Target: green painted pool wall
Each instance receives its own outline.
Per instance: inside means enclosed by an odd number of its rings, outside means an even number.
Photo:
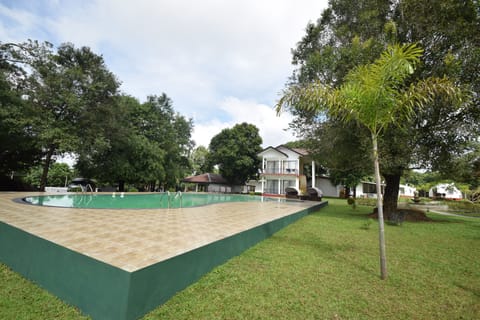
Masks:
[[[283,228],[308,214],[328,205],[328,202],[323,202],[315,206],[242,232],[204,246],[134,272],[131,280],[129,308],[126,319],[135,319],[161,305],[178,292],[184,289],[217,266],[238,255],[250,247],[267,238]]]
[[[328,205],[326,201],[315,206],[215,242],[131,273],[66,248],[4,223],[0,221],[0,260],[11,268],[67,302],[78,307],[83,313],[95,319],[110,320],[130,320],[137,319],[165,302],[174,295],[196,281],[206,273],[259,242],[269,237],[281,229],[310,213]]]
[[[130,279],[130,273],[104,263],[23,231],[7,224],[0,222],[0,260],[14,270],[22,275],[68,303],[76,306],[84,313],[95,319],[102,319],[111,320],[124,319],[128,304],[128,294]]]

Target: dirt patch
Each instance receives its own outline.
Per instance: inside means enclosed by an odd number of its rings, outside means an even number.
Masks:
[[[416,222],[429,222],[433,221],[431,218],[427,217],[425,212],[423,210],[412,208],[402,208],[397,210],[397,214],[404,216],[403,217],[403,221]],[[374,208],[373,213],[369,214],[368,217],[371,218],[378,219],[378,215],[377,208]],[[385,215],[385,220],[389,220]]]

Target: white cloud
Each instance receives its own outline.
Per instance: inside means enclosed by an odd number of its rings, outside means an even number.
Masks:
[[[152,86],[164,91],[171,86],[171,78],[177,83],[176,90],[178,94],[188,95],[193,83],[216,81],[216,87],[211,87],[207,91],[229,91],[224,96],[248,94],[248,90],[277,92],[290,74],[290,49],[300,40],[307,22],[318,18],[327,1],[260,1],[256,0],[228,1],[213,0],[197,1],[174,0],[154,1],[140,0],[134,1],[98,0],[82,2],[74,8],[67,7],[62,9],[62,13],[52,26],[59,41],[73,41],[79,45],[88,45],[103,53],[108,61],[115,61],[114,72],[118,69],[126,91],[132,86],[144,96]],[[130,78],[133,70],[139,70],[139,66],[159,76],[151,77],[148,72],[140,81],[137,76],[134,83]],[[185,77],[187,81],[177,81]],[[271,97],[272,93],[263,93]]]
[[[67,41],[79,46],[88,45],[96,52],[103,55],[108,67],[122,82],[122,91],[143,100],[150,94],[160,94],[164,92],[173,100],[175,109],[188,117],[194,117],[195,131],[194,137],[198,144],[208,145],[210,138],[225,128],[245,121],[258,126],[265,145],[276,145],[294,139],[291,134],[282,130],[288,127],[289,115],[276,116],[272,106],[292,71],[290,50],[303,37],[306,24],[319,18],[322,10],[327,6],[328,0],[232,0],[228,1],[220,0],[189,1],[185,0],[135,0],[96,0],[74,1],[40,0],[33,4],[29,1],[17,0],[8,6],[0,5],[0,17],[9,16],[0,22],[0,37],[14,41],[23,41],[29,38],[52,41],[55,45]]]
[[[289,123],[292,119],[292,115],[285,113],[277,117],[275,109],[269,106],[252,101],[247,101],[232,97],[228,97],[220,104],[219,108],[229,115],[232,120],[227,122],[222,122],[216,119],[195,125],[193,137],[197,145],[201,145],[208,146],[212,137],[219,133],[223,128],[230,128],[237,124],[244,122],[253,124],[259,128],[259,133],[262,138],[264,147],[269,146],[276,146],[296,139],[290,131],[286,131]]]

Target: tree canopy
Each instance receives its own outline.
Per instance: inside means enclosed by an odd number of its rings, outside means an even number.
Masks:
[[[261,161],[257,155],[261,150],[262,139],[259,135],[259,130],[255,125],[246,123],[240,123],[231,128],[224,129],[218,134],[212,138],[209,147],[209,162],[213,165],[218,165],[220,174],[232,184],[243,184],[250,179],[257,177],[258,171],[261,167]]]
[[[22,104],[28,106],[20,118],[27,122],[30,134],[37,144],[41,153],[37,158],[43,158],[43,172],[40,187],[42,191],[47,183],[48,172],[53,157],[68,152],[74,152],[84,136],[94,135],[95,122],[99,122],[96,117],[105,113],[117,91],[119,84],[115,77],[106,67],[102,57],[95,54],[87,47],[77,48],[68,43],[61,45],[56,51],[51,44],[31,41],[20,44],[1,44],[3,62],[13,64],[9,77],[12,84],[22,83],[20,93],[23,100]]]
[[[103,134],[99,136],[91,143],[85,145],[81,152],[76,166],[81,173],[85,173],[89,176],[94,176],[104,181],[118,182],[122,190],[124,183],[136,184],[143,189],[155,190],[157,185],[165,189],[174,188],[179,182],[190,170],[188,158],[192,148],[191,133],[194,123],[174,111],[171,99],[165,94],[158,96],[149,96],[144,104],[129,96],[119,96],[116,103],[117,109],[116,120],[109,125],[104,126]]]
[[[104,183],[118,183],[122,190],[125,182],[144,188],[154,189],[157,184],[165,188],[174,187],[190,169],[189,157],[193,144],[191,137],[194,122],[175,112],[171,99],[166,94],[148,96],[146,102],[140,103],[137,99],[117,92],[120,82],[107,68],[102,57],[94,53],[87,47],[76,48],[73,44],[65,43],[56,48],[51,43],[31,41],[21,43],[0,43],[0,141],[2,145],[0,156],[0,174],[7,175],[14,171],[25,171],[41,163],[43,169],[40,184],[41,191],[47,183],[48,173],[57,158],[67,153],[76,155],[77,161],[75,166],[80,175],[97,179]]]
[[[209,153],[208,149],[204,146],[200,145],[194,149],[191,155],[190,160],[192,168],[192,174],[195,175],[211,172],[213,168],[209,162]]]
[[[416,43],[425,51],[410,81],[426,79],[432,76],[442,79],[445,75],[457,85],[473,92],[479,92],[480,79],[477,72],[473,72],[479,61],[480,28],[478,4],[473,1],[439,0],[432,1],[422,0],[415,1],[407,0],[396,1],[376,0],[335,0],[329,2],[329,6],[322,14],[318,21],[307,25],[306,34],[294,49],[292,62],[296,68],[287,86],[317,82],[336,88],[344,84],[348,71],[358,66],[371,63],[392,41]],[[472,142],[479,138],[480,108],[478,94],[473,94],[473,103],[460,106],[451,104],[447,99],[439,98],[420,109],[416,109],[407,123],[409,127],[401,131],[393,127],[387,128],[379,139],[379,152],[383,160],[382,171],[386,181],[385,200],[389,211],[396,207],[400,177],[404,171],[413,168],[447,171],[458,156],[472,152]],[[291,126],[308,141],[311,148],[319,150],[337,147],[332,155],[337,158],[361,160],[371,147],[365,138],[366,132],[354,124],[347,124],[336,117],[330,117],[321,113],[292,106],[289,110],[296,117]],[[351,175],[351,161],[337,161],[325,153],[318,159],[328,170]],[[358,162],[358,175],[373,170],[361,165],[369,161]],[[339,144],[350,145],[343,149]]]
[[[421,108],[430,103],[440,94],[447,96],[452,102],[462,102],[462,93],[454,84],[445,79],[429,78],[422,81],[405,86],[408,77],[413,73],[423,51],[415,45],[390,45],[380,57],[372,63],[354,68],[346,75],[344,83],[337,88],[332,88],[319,82],[315,82],[298,86],[292,86],[285,91],[277,106],[277,112],[284,106],[294,106],[301,109],[312,110],[325,110],[328,116],[336,118],[345,123],[353,121],[366,128],[371,135],[372,145],[372,153],[375,175],[380,236],[381,270],[382,279],[386,279],[386,264],[382,197],[378,147],[378,139],[389,126],[395,125],[396,129],[403,129],[403,123],[408,122],[416,108]]]

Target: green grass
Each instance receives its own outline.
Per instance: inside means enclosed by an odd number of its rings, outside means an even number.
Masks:
[[[401,226],[386,225],[388,280],[379,279],[378,236],[378,224],[365,216],[372,208],[359,206],[353,211],[344,200],[329,199],[329,206],[291,225],[204,276],[201,280],[179,293],[162,306],[149,313],[143,319],[430,319],[480,319],[480,219],[448,217],[429,214],[435,222],[412,223],[406,222]],[[82,319],[78,312],[1,265],[0,270],[0,319]]]
[[[479,203],[475,203],[467,200],[462,200],[458,201],[445,201],[444,203],[448,205],[449,209],[453,213],[467,216],[480,217],[480,205]]]
[[[4,264],[0,264],[0,319],[7,320],[13,319],[17,320],[44,319],[89,319],[86,317],[82,316],[78,309],[72,307],[66,304],[51,294],[7,268]]]

